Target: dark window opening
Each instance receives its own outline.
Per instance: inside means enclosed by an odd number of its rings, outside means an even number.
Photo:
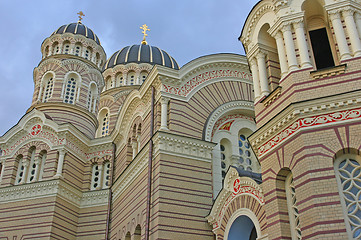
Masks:
[[[314,30],[309,32],[315,61],[317,69],[321,69],[335,66],[330,45],[330,44],[327,33],[326,28],[322,28],[320,29]]]

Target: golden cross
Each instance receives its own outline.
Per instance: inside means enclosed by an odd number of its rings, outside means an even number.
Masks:
[[[149,35],[145,32],[149,31],[150,31],[150,30],[146,24],[143,24],[142,27],[139,28],[143,30],[142,32],[144,36],[143,37],[143,41],[141,42],[143,45],[147,45],[146,39],[146,35],[147,36]]]
[[[85,14],[81,11],[77,13],[79,16],[78,15],[79,19],[79,23],[81,23],[81,21],[85,15],[83,15]]]

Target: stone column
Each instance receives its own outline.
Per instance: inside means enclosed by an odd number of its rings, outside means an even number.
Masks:
[[[40,167],[41,160],[38,158],[41,156],[38,156],[40,155],[36,156],[36,160],[34,162],[35,166],[36,165],[34,177],[32,181],[33,182],[37,181],[38,179]]]
[[[344,60],[351,58],[351,54],[350,54],[345,34],[341,20],[341,17],[339,12],[329,12],[329,14],[333,27],[335,34],[336,39],[339,50],[340,51],[341,61]]]
[[[60,150],[59,151],[59,155],[57,167],[57,171],[54,177],[55,178],[60,178],[62,177],[62,173],[63,167],[64,159],[66,152],[66,150],[62,149]]]
[[[93,99],[94,97],[93,102],[93,103],[92,107],[91,112],[95,113],[96,107],[97,96],[94,94]]]
[[[138,69],[135,74],[135,85],[140,85],[141,84],[140,81],[139,76],[140,78],[140,72]]]
[[[51,45],[50,44],[49,49],[48,56],[47,57],[51,56],[53,53],[53,46]]]
[[[1,168],[0,173],[0,182],[1,182],[3,177],[5,166],[5,160],[4,160],[0,162],[1,167],[0,168]],[[1,157],[1,153],[0,155]]]
[[[264,95],[262,96],[268,95],[270,91],[269,88],[268,78],[267,74],[266,61],[266,54],[262,53],[264,52],[259,52],[257,55],[257,60],[259,71],[259,78],[261,89],[261,95]]]
[[[255,58],[254,58],[250,61],[250,65],[253,79],[253,85],[255,98],[255,102],[257,102],[261,96],[260,84],[259,79],[259,74],[258,69],[257,62]]]
[[[167,125],[168,117],[168,108],[169,98],[165,97],[163,97],[160,99],[161,105],[161,125],[160,130],[166,131],[169,130]]]
[[[135,137],[132,142],[132,154],[133,160],[135,158],[138,152],[138,144],[136,140],[135,141]]]
[[[361,37],[361,14],[358,12],[356,12],[355,15],[355,21],[357,26],[359,37]]]
[[[288,68],[286,55],[283,38],[282,33],[278,31],[275,36],[275,38],[277,46],[278,54],[280,63],[281,73],[281,78],[285,77],[285,76],[288,72]]]
[[[344,11],[343,10],[342,14],[344,18],[347,32],[348,32],[349,38],[351,43],[351,47],[353,52],[354,57],[358,57],[361,56],[361,43],[356,25],[354,17],[354,10],[350,9],[348,9]]]
[[[70,54],[74,55],[75,53],[75,43],[71,43],[70,45],[69,54]]]
[[[304,25],[302,21],[294,23],[294,26],[296,34],[297,43],[299,48],[299,52],[301,61],[301,68],[308,68],[312,67],[312,65],[309,56],[309,51],[306,40],[305,36]]]
[[[103,185],[103,165],[101,162],[99,165],[98,163],[99,179],[99,183],[97,187],[95,188],[98,190],[102,189]]]
[[[282,28],[283,37],[284,37],[286,51],[287,55],[289,71],[293,71],[298,70],[298,64],[294,45],[292,33],[290,24],[286,25]]]

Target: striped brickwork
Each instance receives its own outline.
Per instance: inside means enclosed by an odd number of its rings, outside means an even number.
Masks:
[[[170,100],[171,107],[169,119],[169,127],[172,132],[196,138],[201,139],[206,122],[213,110],[222,105],[228,102],[241,100],[246,101],[253,101],[252,85],[250,83],[230,81],[224,81],[211,84],[201,89],[187,102],[180,101],[175,99]]]

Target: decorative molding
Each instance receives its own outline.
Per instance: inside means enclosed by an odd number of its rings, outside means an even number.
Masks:
[[[319,79],[334,76],[339,75],[345,73],[347,64],[343,64],[341,65],[329,68],[317,70],[315,71],[311,71],[310,74],[313,80],[314,79]]]
[[[234,101],[223,104],[216,109],[213,112],[209,117],[205,125],[204,134],[204,140],[209,141],[211,141],[214,133],[214,129],[219,120],[228,112],[230,112],[236,110],[249,110],[253,112],[254,110],[254,104],[253,102],[241,101]]]
[[[239,177],[238,171],[234,168],[230,168],[225,178],[223,188],[213,205],[210,215],[206,217],[208,221],[213,227],[213,232],[217,231],[221,226],[221,222],[226,211],[229,205],[238,197],[244,195],[248,195],[256,199],[261,205],[265,204],[264,196],[263,195],[263,191],[259,185],[255,181],[250,178],[246,177]]]
[[[211,162],[212,160],[212,150],[216,144],[214,143],[204,141],[187,137],[172,134],[163,132],[158,132],[154,139],[154,157],[161,153],[166,154],[175,155],[175,156],[191,158],[197,160]]]
[[[313,127],[319,126],[327,124],[337,123],[350,120],[361,119],[361,107],[356,109],[343,111],[326,114],[310,117],[300,119],[295,122],[279,133],[271,139],[257,148],[258,150],[258,156],[261,157],[274,148],[296,133],[303,129]]]
[[[163,83],[163,86],[162,91],[175,95],[185,97],[187,97],[191,91],[199,85],[210,80],[215,79],[228,77],[232,78],[236,78],[245,79],[249,81],[252,81],[252,77],[250,73],[245,71],[229,70],[223,70],[219,69],[217,70],[209,71],[201,73],[186,82],[181,86],[176,86],[175,84]]]
[[[0,203],[5,203],[17,201],[23,201],[30,200],[38,198],[53,197],[60,197],[80,208],[99,206],[108,204],[108,195],[109,190],[93,191],[83,192],[73,187],[60,179],[55,179],[57,180],[44,181],[13,186],[10,187],[0,188]]]
[[[218,130],[222,130],[219,128],[223,127],[223,125],[229,122],[231,121],[229,120],[242,119],[248,120],[254,123],[254,118],[250,117],[240,114],[230,114],[232,115],[227,115],[217,120],[217,121],[214,125],[212,132],[212,139],[214,135],[214,133]],[[224,128],[223,130],[225,130]]]

